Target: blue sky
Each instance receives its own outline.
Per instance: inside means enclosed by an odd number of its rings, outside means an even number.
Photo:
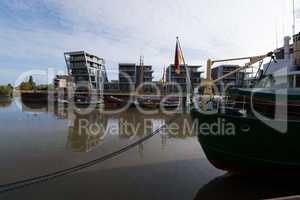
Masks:
[[[291,35],[291,1],[283,0],[228,0],[224,1],[214,0],[118,0],[105,1],[101,0],[47,0],[1,0],[0,8],[0,84],[13,83],[23,73],[30,70],[46,70],[53,67],[60,74],[65,68],[63,53],[67,51],[85,50],[104,58],[109,72],[109,79],[117,79],[117,63],[122,62],[138,62],[140,54],[145,57],[145,63],[153,65],[155,72],[155,80],[161,78],[163,67],[173,62],[176,35],[180,38],[187,63],[205,65],[206,58],[222,58],[252,55],[268,52],[276,47],[276,26],[280,46],[284,35]],[[296,0],[297,9],[299,0]]]

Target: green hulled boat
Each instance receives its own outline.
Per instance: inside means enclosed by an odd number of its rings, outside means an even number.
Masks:
[[[260,172],[267,173],[271,172],[282,173],[294,173],[300,171],[300,73],[300,34],[294,35],[294,45],[289,45],[288,38],[285,38],[285,47],[275,50],[275,54],[279,55],[279,59],[266,64],[256,85],[259,88],[247,89],[233,89],[228,92],[228,96],[229,100],[225,103],[220,101],[216,104],[223,105],[221,110],[218,106],[214,112],[201,111],[195,108],[191,109],[191,114],[193,121],[198,123],[198,137],[204,151],[208,159],[215,167],[228,171],[254,173]]]
[[[209,115],[203,114],[194,108],[191,113],[193,119],[198,121],[199,132],[198,137],[204,151],[210,162],[217,168],[229,171],[250,172],[280,170],[292,169],[296,170],[300,169],[300,137],[299,133],[300,127],[300,121],[294,120],[288,120],[286,121],[278,120],[271,121],[278,125],[282,124],[284,127],[286,123],[288,129],[286,133],[283,133],[267,125],[262,121],[254,116],[242,116],[242,114],[236,113],[227,114],[217,113]]]

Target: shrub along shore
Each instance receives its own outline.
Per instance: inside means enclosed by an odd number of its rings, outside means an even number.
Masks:
[[[0,85],[0,96],[5,97],[12,97],[13,95],[13,87],[10,85]]]

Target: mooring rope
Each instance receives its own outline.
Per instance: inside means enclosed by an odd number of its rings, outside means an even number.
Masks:
[[[150,134],[140,139],[135,142],[124,147],[116,151],[107,154],[103,156],[93,160],[68,168],[43,175],[30,178],[14,182],[1,185],[0,186],[0,193],[3,193],[15,190],[26,187],[27,186],[39,183],[44,182],[63,176],[73,173],[92,166],[100,163],[117,156],[137,146],[141,143],[149,139],[160,132],[161,131],[166,127],[168,123],[171,123],[179,116],[176,114],[170,118],[166,123],[156,130]]]

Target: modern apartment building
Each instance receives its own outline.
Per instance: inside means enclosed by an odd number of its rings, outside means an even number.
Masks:
[[[127,92],[134,91],[140,84],[147,83],[151,83],[153,79],[153,73],[152,66],[150,65],[137,65],[134,63],[120,63],[119,66],[119,85],[120,91]],[[144,89],[146,91],[150,89],[147,85]]]
[[[105,82],[104,85],[104,93],[119,93],[120,91],[119,85],[119,81],[117,80],[112,80],[109,82]]]
[[[84,51],[78,51],[76,52],[68,52],[64,53],[66,65],[67,65],[68,74],[72,79],[72,81],[77,91],[80,90],[92,92],[93,94],[97,94],[103,90],[103,86],[105,81],[107,81],[107,77],[105,67],[105,63],[104,59],[88,53]]]
[[[136,64],[132,63],[120,63],[119,66],[119,85],[120,91],[124,92],[128,92],[133,91],[135,90],[136,78]]]
[[[186,65],[188,66],[182,65],[180,67],[180,74],[178,74],[176,73],[174,64],[172,64],[168,66],[166,72],[166,81],[169,83],[175,83],[179,85],[181,89],[182,92],[187,92],[188,87],[186,86],[189,84],[191,84],[191,91],[192,93],[193,89],[200,85],[201,81],[201,74],[204,72],[199,71],[199,68],[202,66],[196,65]],[[173,86],[167,88],[168,92],[177,92],[178,88]],[[189,70],[189,76],[188,76],[187,75],[186,68],[190,69]],[[188,77],[191,78],[190,79],[191,83],[189,83]]]
[[[136,66],[136,88],[140,87],[141,84],[144,84],[142,88],[138,88],[141,90],[139,91],[140,93],[142,89],[143,92],[147,93],[148,92],[152,92],[153,90],[153,89],[152,85],[148,85],[147,83],[152,83],[153,79],[153,73],[152,66],[150,65],[145,65],[141,64]]]
[[[227,89],[225,88],[236,87],[242,87],[244,86],[245,72],[241,71],[224,78],[222,81],[216,83],[216,87],[218,88],[219,92],[225,92],[223,91]],[[212,78],[215,79],[216,79],[226,74],[235,70],[240,67],[237,65],[220,65],[212,69]]]

